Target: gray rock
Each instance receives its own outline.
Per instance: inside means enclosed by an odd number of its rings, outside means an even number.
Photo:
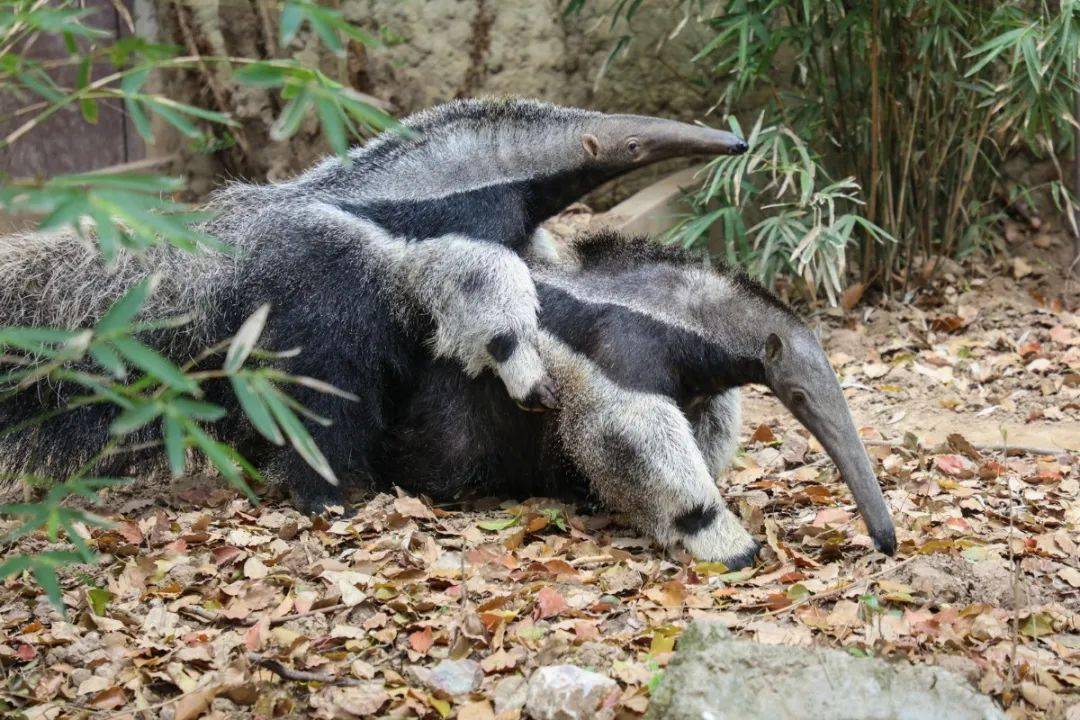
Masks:
[[[525,705],[527,697],[527,680],[521,675],[514,675],[503,678],[495,685],[492,695],[496,714],[522,709]]]
[[[461,660],[443,660],[433,669],[427,679],[429,685],[450,695],[459,695],[472,692],[478,688],[483,680],[484,674],[480,664],[472,660],[463,659]]]
[[[617,683],[606,676],[571,665],[554,665],[538,668],[529,679],[527,691],[526,712],[534,720],[602,720],[613,717],[613,710],[603,707],[609,696],[618,692]]]
[[[720,625],[695,623],[683,634],[676,653],[651,701],[646,720],[806,720],[810,718],[843,718],[847,720],[1004,720],[1005,716],[990,699],[978,693],[958,677],[940,668],[855,657],[834,649],[766,645],[735,639]]]

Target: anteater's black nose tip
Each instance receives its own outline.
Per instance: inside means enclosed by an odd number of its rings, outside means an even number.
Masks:
[[[745,153],[749,148],[748,142],[741,140],[732,147],[732,154],[736,155]]]
[[[897,542],[894,528],[890,527],[873,535],[875,545],[879,551],[889,556],[893,556],[897,548]]]

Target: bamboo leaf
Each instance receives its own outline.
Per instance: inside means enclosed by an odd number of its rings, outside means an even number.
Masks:
[[[333,470],[299,419],[288,406],[277,389],[264,378],[256,377],[252,379],[254,389],[266,403],[277,422],[295,450],[313,470],[330,483],[336,486],[338,482]]]
[[[234,376],[230,378],[234,392],[241,407],[258,432],[276,445],[284,445],[285,439],[280,430],[274,421],[264,401],[254,392],[246,378],[239,376]]]
[[[163,408],[155,402],[146,402],[124,411],[110,424],[110,433],[114,435],[126,435],[144,426],[161,415]]]
[[[154,290],[158,282],[158,276],[150,276],[137,283],[109,308],[95,326],[95,332],[99,335],[106,335],[128,329],[135,316],[140,312],[148,297]]]
[[[175,478],[184,474],[186,467],[186,448],[182,424],[178,419],[166,414],[163,420],[163,438],[167,457],[171,473]]]
[[[177,390],[193,394],[199,394],[199,386],[169,360],[154,350],[131,338],[117,338],[111,341],[112,347],[132,364],[162,382]]]
[[[231,342],[226,355],[224,366],[225,372],[234,373],[239,371],[256,345],[265,325],[270,309],[270,304],[263,304],[249,317],[243,323]]]

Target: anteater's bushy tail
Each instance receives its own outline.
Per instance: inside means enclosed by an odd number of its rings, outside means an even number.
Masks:
[[[196,352],[211,343],[207,304],[213,293],[208,292],[229,261],[221,253],[209,252],[193,255],[162,244],[142,253],[121,252],[112,263],[105,263],[94,242],[71,231],[18,234],[0,238],[0,327],[39,326],[71,329],[90,327],[132,286],[153,274],[159,278],[156,289],[143,307],[142,319],[189,316],[192,321],[153,341],[174,358]],[[71,383],[42,382],[15,394],[0,394],[0,498],[9,499],[18,485],[19,475],[30,474],[61,480],[94,456],[108,440],[108,427],[117,410],[110,404],[98,403],[60,414],[39,424],[26,425],[36,418],[55,412],[88,390]],[[5,361],[0,348],[0,375],[14,367]],[[97,472],[109,468],[103,463]]]

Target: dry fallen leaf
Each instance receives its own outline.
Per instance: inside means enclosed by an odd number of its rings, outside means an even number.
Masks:
[[[751,442],[770,443],[776,441],[776,437],[772,430],[766,424],[760,424],[751,436]]]
[[[428,652],[434,643],[432,628],[426,626],[423,630],[415,632],[409,635],[409,643],[413,650],[419,653],[424,654]]]
[[[537,608],[536,615],[537,619],[544,619],[556,616],[568,609],[568,605],[563,597],[555,588],[549,586],[541,589],[537,594]]]

